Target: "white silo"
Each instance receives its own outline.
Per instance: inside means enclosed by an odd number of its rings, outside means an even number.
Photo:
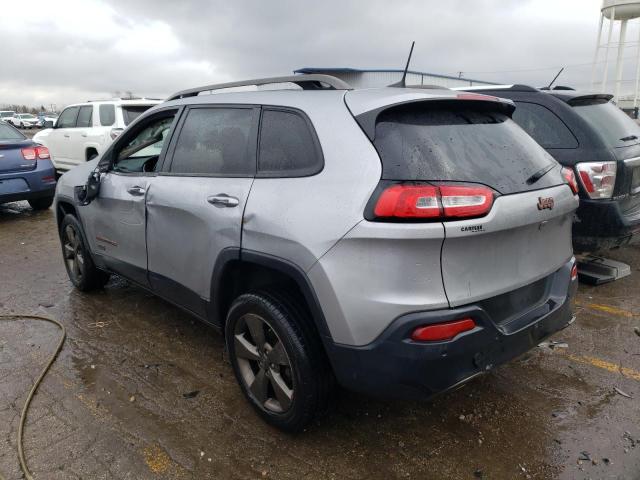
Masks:
[[[595,83],[595,74],[601,48],[604,50],[604,67],[600,89],[605,92],[607,87],[610,50],[617,48],[614,91],[616,100],[619,99],[622,80],[624,53],[626,42],[627,22],[640,17],[640,1],[634,0],[604,0],[602,5],[595,53],[592,74],[592,87]],[[634,108],[638,102],[638,91],[640,75],[640,35],[637,44],[636,68],[634,100]],[[601,44],[602,34],[605,17],[608,21],[606,42]],[[612,42],[612,34],[615,25],[619,23],[619,40]]]

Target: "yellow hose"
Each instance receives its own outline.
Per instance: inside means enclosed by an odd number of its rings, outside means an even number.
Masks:
[[[23,439],[24,427],[28,410],[33,397],[40,384],[55,361],[62,347],[66,337],[66,328],[59,322],[51,318],[35,315],[16,315],[0,315],[0,321],[19,320],[35,320],[44,321],[55,324],[61,329],[62,333],[58,345],[29,392],[25,402],[21,413],[17,440],[18,448],[18,455],[22,472],[27,480],[34,480],[34,478],[27,468],[23,446]],[[4,480],[4,478],[0,472],[0,480]]]

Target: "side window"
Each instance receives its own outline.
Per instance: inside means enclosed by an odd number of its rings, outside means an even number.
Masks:
[[[100,126],[110,126],[114,125],[115,121],[115,106],[112,104],[101,104],[99,108]]]
[[[255,172],[255,159],[251,153],[251,142],[254,120],[254,110],[250,108],[192,108],[188,113],[178,137],[170,169],[171,173],[192,174],[204,174],[226,176],[253,176]]]
[[[577,148],[578,142],[566,125],[552,112],[544,106],[538,104],[523,102],[516,102],[516,109],[513,115],[513,120],[519,125],[539,144],[545,148]]]
[[[76,127],[92,127],[92,120],[93,106],[89,105],[90,106],[84,106],[80,107],[80,108],[77,120]]]
[[[140,172],[154,172],[163,147],[169,136],[173,123],[175,112],[174,113],[154,120],[135,133],[133,137],[128,139],[122,147],[119,145],[116,151],[114,164],[112,168],[113,171],[125,173]]]
[[[79,107],[69,107],[63,111],[60,115],[56,124],[56,128],[71,128],[75,127],[76,123],[76,118],[78,114]]]
[[[322,170],[323,166],[323,161],[319,146],[308,122],[298,113],[287,111],[265,109],[262,114],[260,133],[258,171],[262,176],[283,177],[291,177],[312,175]]]

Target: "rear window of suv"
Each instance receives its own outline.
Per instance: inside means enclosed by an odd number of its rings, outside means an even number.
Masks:
[[[625,147],[640,143],[640,127],[618,107],[610,101],[603,99],[575,99],[570,102],[576,112],[594,128],[598,131],[608,146],[616,148],[621,147]]]
[[[380,113],[377,119],[374,144],[379,152],[383,166],[383,179],[409,181],[452,181],[481,183],[491,187],[501,193],[506,194],[543,188],[563,183],[558,169],[549,172],[533,184],[526,183],[532,175],[557,162],[506,114],[494,111],[491,105],[471,105],[465,101],[434,102],[430,105],[417,103],[390,108]]]
[[[123,104],[122,109],[123,117],[125,125],[128,126],[132,122],[139,116],[151,107],[151,105],[138,105],[124,106]]]
[[[4,123],[0,122],[0,142],[4,141],[17,140],[23,140],[27,138],[17,130],[10,126]]]

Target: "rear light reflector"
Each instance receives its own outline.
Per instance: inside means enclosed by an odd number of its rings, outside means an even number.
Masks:
[[[43,183],[52,183],[56,182],[55,176],[43,176],[42,179]]]
[[[474,329],[476,325],[473,319],[469,318],[443,323],[422,326],[417,328],[412,332],[411,339],[415,341],[440,341],[449,340],[454,338],[461,333]]]
[[[577,279],[578,275],[578,271],[577,264],[575,264],[572,266],[571,273],[571,280],[573,280]]]
[[[384,189],[375,203],[374,214],[377,219],[460,219],[477,217],[485,215],[491,210],[494,198],[494,192],[487,187],[476,185],[437,185],[395,184]]]
[[[584,162],[576,164],[576,168],[582,184],[589,198],[594,199],[611,198],[613,194],[616,179],[617,167],[616,162]]]
[[[578,186],[577,182],[576,177],[572,169],[568,168],[562,168],[562,174],[574,194],[578,194]]]

